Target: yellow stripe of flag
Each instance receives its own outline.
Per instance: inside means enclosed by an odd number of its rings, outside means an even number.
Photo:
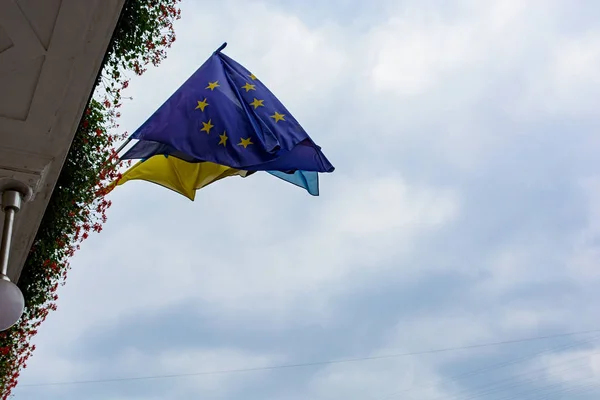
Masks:
[[[132,180],[145,180],[168,188],[188,198],[193,201],[197,190],[206,186],[223,178],[236,175],[246,177],[249,172],[209,162],[191,163],[172,156],[166,157],[163,155],[155,155],[146,160],[140,161],[129,169],[123,175],[115,184],[120,185]]]

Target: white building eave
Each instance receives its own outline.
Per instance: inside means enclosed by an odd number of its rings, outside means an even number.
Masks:
[[[11,252],[8,274],[13,282],[18,279],[51,195],[93,87],[125,0],[0,0],[0,178],[13,178],[23,181],[32,187],[35,196],[18,213]]]

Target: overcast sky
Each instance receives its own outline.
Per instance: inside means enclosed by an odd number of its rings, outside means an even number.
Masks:
[[[230,43],[224,52],[253,72],[279,97],[336,166],[335,173],[321,177],[321,196],[316,198],[267,174],[228,178],[198,192],[195,202],[148,182],[130,182],[114,191],[106,230],[90,238],[75,258],[67,285],[60,289],[59,309],[48,318],[35,339],[38,349],[22,377],[15,399],[110,400],[207,399],[232,400],[335,400],[598,399],[600,333],[380,360],[250,372],[30,388],[27,384],[182,374],[373,356],[488,343],[600,328],[600,157],[600,3],[594,0],[333,0],[329,1],[257,0],[186,1],[176,28],[178,36],[166,62],[132,81],[122,120],[123,130],[133,131],[224,41]]]

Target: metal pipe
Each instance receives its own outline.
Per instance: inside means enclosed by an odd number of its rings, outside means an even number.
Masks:
[[[132,140],[132,138],[130,135],[119,147],[116,151],[117,154],[121,152]]]
[[[1,241],[0,244],[0,279],[10,280],[7,276],[11,242],[13,232],[15,217],[21,206],[21,195],[18,191],[12,190],[7,190],[2,195],[2,208],[5,214]]]
[[[6,209],[5,214],[4,222],[0,252],[0,273],[3,279],[7,275],[10,250],[12,234],[15,216],[15,209]]]

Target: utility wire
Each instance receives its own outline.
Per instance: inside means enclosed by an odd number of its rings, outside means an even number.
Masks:
[[[560,362],[555,362],[540,368],[535,369],[477,387],[473,389],[468,389],[449,396],[444,396],[442,400],[448,400],[452,399],[459,400],[469,400],[489,398],[490,396],[498,394],[510,389],[515,389],[521,386],[535,384],[541,381],[545,378],[544,374],[551,368],[553,368],[578,361],[586,360],[595,355],[600,354],[600,350],[593,353],[567,359]],[[521,400],[526,393],[533,388],[528,388],[524,391],[518,393],[518,398],[511,395],[507,397],[495,398],[497,400],[508,400],[517,399]],[[554,372],[566,372],[574,368],[570,366]],[[550,385],[545,387],[548,389],[557,385]],[[442,399],[442,397],[440,397],[433,400]],[[524,379],[526,377],[530,378]]]
[[[582,345],[591,343],[598,339],[598,336],[594,336],[587,339],[564,345],[551,347],[544,350],[513,359],[488,366],[476,369],[450,377],[450,380],[456,381],[456,380],[473,376],[508,366],[517,364],[528,360],[534,357],[548,353],[574,348]],[[382,397],[378,397],[378,400],[387,400],[403,394],[402,395],[411,397],[411,392],[417,389],[431,388],[436,386],[438,384],[433,382],[430,384],[420,385],[416,387],[412,387],[397,391]],[[490,386],[494,386],[501,382],[513,380],[511,378],[498,382],[494,382],[487,384],[482,387],[478,387],[478,389],[486,388]],[[470,390],[466,393],[472,393]],[[451,397],[458,396],[456,394]]]
[[[519,374],[494,382],[489,383],[470,390],[466,390],[460,393],[454,395],[450,395],[448,398],[444,397],[443,400],[448,400],[452,398],[456,400],[468,400],[488,398],[489,396],[500,393],[508,389],[514,389],[520,386],[535,384],[544,379],[544,375],[549,368],[553,368],[578,361],[589,359],[591,355],[600,354],[600,352],[588,354],[555,363]],[[556,372],[566,372],[574,368],[570,366],[565,368],[562,368]],[[496,400],[506,400],[504,398]]]
[[[227,374],[296,368],[327,365],[374,360],[377,360],[422,355],[466,350],[527,342],[548,339],[592,333],[599,333],[600,329],[572,332],[510,340],[471,345],[443,348],[430,350],[409,352],[375,356],[335,360],[320,361],[303,363],[258,367],[218,370],[175,374],[114,378],[56,382],[23,384],[18,387],[37,387],[60,386],[83,384],[149,380],[158,379],[165,379],[196,376],[202,376],[222,374]]]
[[[598,382],[593,382],[594,378],[589,378],[584,380],[578,379],[574,379],[562,382],[552,384],[538,388],[529,388],[528,390],[515,393],[507,397],[503,397],[497,400],[541,400],[551,398],[556,395],[562,395],[566,393],[583,390],[581,389],[592,390],[598,387]],[[535,397],[530,397],[532,395]]]
[[[592,383],[569,388],[564,389],[561,394],[563,395],[567,392],[576,392],[570,395],[577,394],[582,395],[589,392],[599,389],[598,382],[592,382]],[[539,397],[535,399],[529,399],[532,400],[549,400],[556,399],[555,395],[560,393],[548,393],[543,397]]]

